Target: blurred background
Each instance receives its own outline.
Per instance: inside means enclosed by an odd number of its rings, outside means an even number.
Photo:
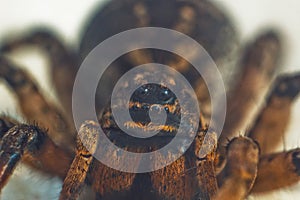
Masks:
[[[88,0],[82,1],[60,0],[46,0],[42,1],[38,0],[12,0],[8,1],[0,0],[0,44],[8,35],[21,33],[33,27],[42,25],[50,28],[56,31],[65,41],[67,45],[77,48],[80,32],[84,24],[90,15],[103,1]],[[269,27],[275,27],[282,33],[286,44],[284,65],[282,71],[285,72],[300,71],[300,5],[300,1],[296,0],[275,1],[271,0],[215,0],[225,10],[231,15],[243,41],[253,38],[258,31]],[[61,182],[56,178],[44,176],[42,177],[25,166],[21,164],[4,190],[0,198],[4,200],[13,199],[57,199],[61,186]],[[42,57],[38,52],[25,53],[14,55],[14,60],[27,68],[31,71],[41,86],[48,98],[55,101],[54,89],[51,85],[51,81],[47,75],[49,72]],[[283,140],[282,150],[299,147],[300,141],[300,128],[299,124],[300,114],[300,101],[298,100],[294,106],[293,115],[290,127],[286,136]],[[15,116],[20,120],[14,97],[6,88],[4,83],[0,81],[0,112]],[[249,197],[249,199],[296,199],[300,192],[300,184],[290,188],[266,195],[254,197]]]

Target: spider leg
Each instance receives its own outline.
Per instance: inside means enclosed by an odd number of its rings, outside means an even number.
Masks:
[[[4,118],[0,118],[0,128],[1,132],[0,149],[0,191],[8,180],[19,161],[23,161],[30,164],[31,166],[41,170],[44,172],[56,175],[62,178],[65,177],[66,174],[71,161],[72,156],[54,144],[52,140],[47,136],[46,132],[42,130],[38,127],[33,125],[15,124],[15,121],[6,117]]]
[[[278,63],[281,51],[281,47],[279,37],[273,31],[269,31],[260,36],[252,43],[246,47],[245,53],[241,61],[241,76],[233,91],[229,91],[230,96],[228,100],[227,112],[224,127],[221,135],[219,139],[220,144],[223,145],[227,143],[227,138],[231,139],[233,137],[238,135],[240,131],[244,130],[249,118],[248,112],[249,114],[257,103],[262,90],[268,86],[277,68]]]
[[[19,123],[17,121],[6,116],[0,116],[0,140],[1,140],[5,133],[11,128],[17,124]]]
[[[16,68],[13,64],[9,62],[4,58],[0,56],[0,78],[3,78],[7,83],[13,90],[17,97],[20,106],[23,113],[29,121],[35,121],[39,123],[42,127],[47,127],[49,130],[49,135],[58,145],[63,147],[72,151],[75,139],[74,133],[72,126],[68,122],[60,111],[52,104],[48,102],[45,98],[40,92],[36,85],[28,73],[20,68]]]
[[[300,181],[300,149],[294,149],[287,152],[283,152],[270,154],[280,143],[285,132],[289,121],[291,109],[293,102],[300,92],[300,74],[299,74],[283,75],[276,79],[273,89],[268,96],[266,105],[260,112],[256,121],[252,128],[250,129],[249,136],[257,141],[261,146],[261,150],[263,155],[260,159],[258,167],[258,175],[252,191],[254,193],[266,192],[280,188],[290,186]]]
[[[71,102],[73,85],[75,78],[79,65],[78,57],[76,53],[65,47],[58,37],[49,30],[42,29],[40,30],[35,30],[24,36],[23,37],[7,39],[0,47],[0,54],[9,53],[15,50],[31,46],[38,47],[45,52],[49,59],[48,59],[50,67],[52,79],[57,92],[59,98],[66,113],[70,116],[72,115],[72,104]]]
[[[249,136],[255,140],[260,144],[261,152],[262,155],[270,153],[282,142],[282,139],[289,123],[291,111],[292,106],[294,101],[300,92],[300,73],[296,74],[288,75],[283,75],[277,78],[275,82],[274,87],[267,99],[266,103],[264,107],[260,112],[256,121],[252,127],[249,132]]]
[[[232,200],[238,200],[243,199],[246,197],[253,186],[255,179],[257,175],[257,165],[259,161],[259,148],[257,144],[250,138],[240,136],[233,139],[230,142],[227,146],[226,153],[227,162],[224,168],[218,176],[220,188],[217,194],[213,199]]]
[[[81,192],[91,163],[93,159],[93,155],[97,148],[98,134],[97,127],[93,121],[86,121],[81,127],[78,134],[76,153],[76,155],[73,161],[65,179],[63,185],[62,189],[59,200],[73,200],[78,199]],[[83,142],[90,146],[84,146]]]
[[[282,188],[285,187],[290,186],[300,181],[300,149],[298,148],[285,152],[276,153],[265,155],[263,155],[260,159],[258,167],[258,171],[256,180],[251,192],[254,193],[260,193]]]
[[[196,162],[197,168],[198,179],[198,183],[202,191],[198,195],[197,199],[210,199],[217,194],[218,187],[216,174],[214,168],[214,161],[216,157],[217,139],[217,134],[213,132],[206,132],[204,139],[198,132],[197,139],[195,145],[195,152],[198,158],[198,161]]]

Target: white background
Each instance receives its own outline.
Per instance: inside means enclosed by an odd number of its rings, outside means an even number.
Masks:
[[[93,0],[77,1],[66,0],[62,1],[56,0],[25,0],[12,0],[8,1],[0,0],[0,42],[8,35],[14,34],[38,25],[44,25],[52,28],[61,34],[67,44],[76,46],[81,28],[87,18],[89,13],[96,8],[99,2]],[[300,2],[297,0],[280,0],[276,1],[272,0],[219,0],[218,2],[232,15],[243,39],[252,38],[256,32],[267,27],[276,27],[283,33],[286,44],[285,62],[283,71],[287,71],[300,70],[300,9]],[[60,189],[60,182],[56,179],[52,179],[48,176],[40,180],[34,173],[23,166],[18,168],[18,173],[14,175],[12,183],[5,190],[2,199],[55,199]],[[46,75],[48,71],[43,67],[44,61],[38,58],[26,58],[28,59],[22,61],[33,73],[40,82],[42,88],[48,91],[49,98],[53,98],[53,90]],[[300,115],[299,117],[300,103],[298,100],[293,113],[293,119],[289,133],[285,138],[283,142],[287,148],[298,147],[300,143],[299,123]],[[5,89],[5,85],[0,82],[0,111],[7,113],[17,113],[13,95]],[[296,186],[264,197],[260,199],[293,199],[300,194],[300,187]],[[26,187],[33,184],[33,188]],[[30,176],[23,177],[24,173]],[[32,179],[34,182],[27,182]],[[35,191],[41,188],[40,192]],[[40,197],[43,193],[44,197]],[[28,193],[24,194],[25,190]],[[17,196],[12,197],[13,194]],[[24,56],[18,56],[23,58]]]

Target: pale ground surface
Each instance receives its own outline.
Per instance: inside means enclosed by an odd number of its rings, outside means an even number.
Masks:
[[[80,29],[83,24],[88,12],[94,9],[98,2],[93,0],[79,1],[75,2],[70,0],[61,1],[55,0],[49,1],[30,0],[24,1],[12,0],[8,1],[0,0],[0,41],[11,31],[19,31],[26,30],[30,27],[37,25],[46,25],[58,31],[68,44],[74,44],[78,38]],[[275,1],[271,0],[249,1],[251,0],[228,0],[226,1],[218,0],[234,17],[243,38],[251,38],[259,30],[270,26],[276,27],[283,32],[287,43],[287,47],[286,59],[283,71],[289,71],[300,70],[300,41],[298,38],[300,34],[300,3],[296,0]],[[1,199],[5,200],[12,199],[56,199],[60,190],[61,183],[57,178],[41,177],[31,170],[21,164],[8,185],[3,192]],[[28,66],[41,84],[41,87],[47,91],[47,96],[53,92],[49,81],[46,77],[47,71],[43,66],[45,62],[37,56],[29,57],[22,55],[18,61],[22,60],[23,65]],[[299,146],[300,137],[299,130],[299,119],[300,101],[298,101],[295,106],[293,117],[288,136],[284,138],[283,143],[286,149]],[[0,82],[0,111],[16,115],[17,111],[12,94],[5,90],[5,85]],[[292,188],[256,198],[251,197],[248,199],[296,199],[300,194],[300,186],[294,186]],[[54,98],[53,95],[48,98]],[[26,57],[26,60],[22,59]]]

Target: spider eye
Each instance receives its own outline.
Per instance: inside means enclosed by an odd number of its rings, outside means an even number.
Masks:
[[[144,86],[143,86],[139,89],[139,93],[143,95],[149,94],[150,89],[148,87]]]
[[[165,107],[164,110],[168,113],[169,112],[169,108],[167,107]]]
[[[162,88],[160,91],[159,96],[160,94],[160,100],[165,104],[170,103],[172,103],[170,102],[174,100],[174,96],[172,92],[172,91],[167,88]]]
[[[167,89],[166,88],[163,92],[164,95],[169,95],[169,90]]]
[[[143,104],[142,109],[147,110],[149,109],[149,105],[144,105]]]
[[[143,93],[148,93],[149,91],[148,87],[147,89],[146,87],[143,91]]]

